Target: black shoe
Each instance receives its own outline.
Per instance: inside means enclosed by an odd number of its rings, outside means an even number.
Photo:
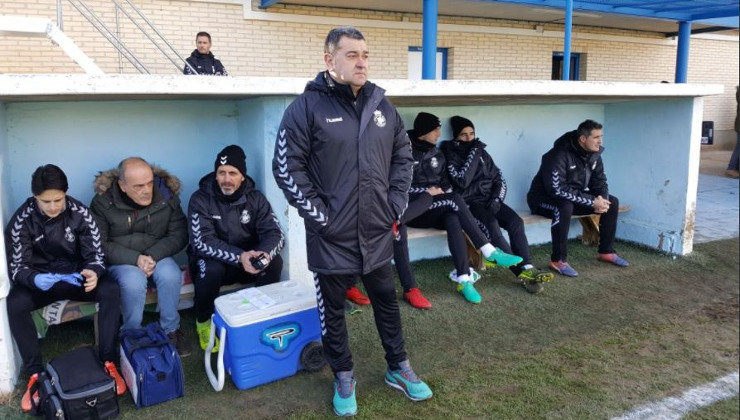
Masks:
[[[179,329],[167,334],[170,341],[175,347],[180,357],[185,357],[190,355],[192,351],[192,346],[187,341],[184,335],[180,329]]]

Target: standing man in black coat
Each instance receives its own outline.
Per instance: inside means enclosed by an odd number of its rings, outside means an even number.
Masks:
[[[189,65],[184,65],[183,74],[188,75],[206,75],[227,76],[228,74],[220,60],[216,59],[211,50],[211,37],[209,33],[205,32],[198,32],[196,36],[196,48],[186,60]]]
[[[523,259],[519,264],[509,267],[525,290],[533,294],[540,293],[543,289],[542,283],[550,281],[553,277],[552,273],[538,270],[532,265],[523,220],[515,211],[504,203],[507,191],[507,184],[502,174],[489,153],[485,151],[486,144],[477,138],[472,121],[460,116],[452,116],[451,121],[453,139],[442,143],[441,148],[445,156],[449,178],[454,190],[461,195],[493,245],[507,253],[519,256]],[[510,243],[502,236],[501,227],[508,232]]]
[[[567,239],[572,215],[586,215],[594,213],[601,215],[599,223],[600,240],[597,260],[623,267],[629,266],[628,262],[616,254],[613,247],[615,237],[619,205],[617,197],[610,195],[601,156],[603,152],[603,126],[596,121],[586,120],[580,124],[576,130],[565,133],[555,141],[553,148],[543,155],[541,165],[533,180],[527,196],[528,205],[533,213],[552,219],[551,230],[553,250],[551,256],[550,268],[560,274],[572,277],[578,276],[578,272],[570,266],[567,260]]]
[[[205,350],[210,339],[210,319],[214,309],[214,302],[222,285],[238,282],[261,286],[280,281],[283,263],[279,253],[284,244],[284,237],[278,222],[266,197],[256,189],[254,181],[247,175],[245,155],[243,149],[236,145],[229,145],[215,157],[214,171],[201,178],[199,188],[191,197],[188,209],[190,236],[188,251],[189,261],[195,292],[196,327],[201,348]],[[211,351],[218,352],[218,343]]]
[[[348,336],[344,315],[345,292],[357,275],[361,277],[373,306],[376,325],[385,351],[388,369],[384,378],[387,384],[402,391],[412,400],[424,400],[432,397],[430,388],[415,375],[407,358],[391,266],[393,233],[392,227],[406,208],[412,172],[411,148],[402,121],[394,106],[385,98],[384,90],[367,80],[369,52],[363,35],[355,28],[345,27],[332,29],[325,40],[324,59],[327,70],[318,73],[315,79],[307,84],[306,89],[286,110],[279,128],[273,162],[274,177],[290,204],[296,207],[305,224],[309,267],[314,273],[325,355],[335,375],[333,405],[335,413],[342,416],[354,415],[357,411],[352,355],[348,347]]]

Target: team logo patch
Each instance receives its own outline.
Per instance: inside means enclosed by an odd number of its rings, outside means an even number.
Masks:
[[[380,110],[375,110],[374,113],[374,121],[377,126],[383,128],[386,124],[386,118],[385,118]]]
[[[246,224],[250,222],[251,218],[250,214],[249,214],[248,210],[244,209],[241,214],[240,218],[240,222],[243,224]]]
[[[70,227],[66,227],[65,230],[65,239],[69,242],[74,242],[75,240],[75,236],[72,232]]]
[[[432,157],[430,163],[432,168],[437,168],[439,165],[439,163],[436,157]]]
[[[276,352],[281,352],[287,349],[292,341],[300,335],[300,326],[296,323],[289,323],[285,324],[281,324],[264,330],[261,335],[261,340],[262,344],[272,347]]]

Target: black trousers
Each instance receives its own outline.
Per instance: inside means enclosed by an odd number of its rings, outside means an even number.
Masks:
[[[507,253],[522,257],[523,261],[519,264],[510,268],[515,275],[519,275],[523,269],[523,266],[531,263],[528,241],[526,235],[523,221],[516,211],[502,202],[498,211],[495,214],[492,209],[477,203],[470,204],[470,212],[481,222],[483,231],[488,237],[493,245]],[[501,232],[502,227],[508,233],[509,239],[508,243]]]
[[[557,199],[550,197],[528,197],[528,203],[532,212],[543,216],[552,219],[551,229],[552,241],[552,248],[551,261],[567,261],[567,239],[572,215],[586,215],[593,214],[593,208],[577,205],[570,201],[563,199]],[[609,195],[608,199],[611,203],[608,212],[601,214],[599,223],[600,239],[598,253],[614,253],[614,242],[618,217],[619,202],[617,197]]]
[[[244,284],[254,283],[256,287],[274,283],[280,280],[283,264],[281,256],[277,254],[265,269],[256,275],[249,274],[240,266],[232,266],[210,258],[190,258],[189,263],[195,291],[194,300],[197,322],[204,322],[209,320],[214,310],[214,301],[219,295],[220,287],[238,282]]]
[[[333,372],[353,370],[352,354],[349,349],[348,336],[345,319],[345,299],[346,291],[354,282],[358,275],[344,275],[318,274],[314,274],[319,314],[322,331],[322,341],[325,356]],[[398,363],[407,359],[404,344],[400,314],[395,289],[391,265],[387,264],[371,272],[360,276],[372,304],[376,327],[383,346],[388,367],[393,370],[398,369]]]
[[[44,370],[39,342],[35,326],[32,319],[31,312],[56,301],[65,299],[90,302],[95,302],[99,303],[98,320],[98,339],[99,347],[98,352],[101,362],[111,361],[117,364],[119,359],[118,342],[118,335],[121,319],[120,308],[121,304],[119,286],[114,280],[105,277],[99,280],[97,287],[90,292],[85,292],[83,287],[76,286],[60,281],[46,291],[31,289],[21,285],[13,285],[7,298],[7,306],[8,316],[11,332],[16,342],[23,362],[25,372],[30,375]]]
[[[431,205],[427,205],[425,212],[422,206],[428,203],[427,199],[417,200],[415,196],[410,202],[402,220],[407,220],[406,224],[411,227],[424,228],[433,228],[447,231],[448,245],[457,273],[469,273],[469,264],[466,241],[463,233],[467,234],[477,249],[490,242],[478,225],[477,221],[459,194],[449,193],[433,196]],[[402,247],[398,253],[394,252],[394,257],[402,286],[408,274],[404,274],[405,268],[398,267],[409,267],[408,260],[408,247],[405,232],[401,236],[398,246]],[[396,254],[401,254],[401,262],[396,258]],[[419,196],[429,196],[424,193]],[[405,254],[405,261],[402,259]]]

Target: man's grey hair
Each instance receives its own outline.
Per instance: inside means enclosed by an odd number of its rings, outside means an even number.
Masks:
[[[140,157],[135,156],[133,157],[129,157],[122,160],[118,165],[118,178],[123,181],[125,181],[125,171],[129,164],[135,163],[142,163],[151,168],[151,165],[144,159]]]
[[[325,53],[333,54],[336,50],[339,43],[342,37],[346,37],[357,40],[365,40],[363,34],[357,29],[353,27],[339,27],[331,30],[328,34],[325,41],[324,48]]]

